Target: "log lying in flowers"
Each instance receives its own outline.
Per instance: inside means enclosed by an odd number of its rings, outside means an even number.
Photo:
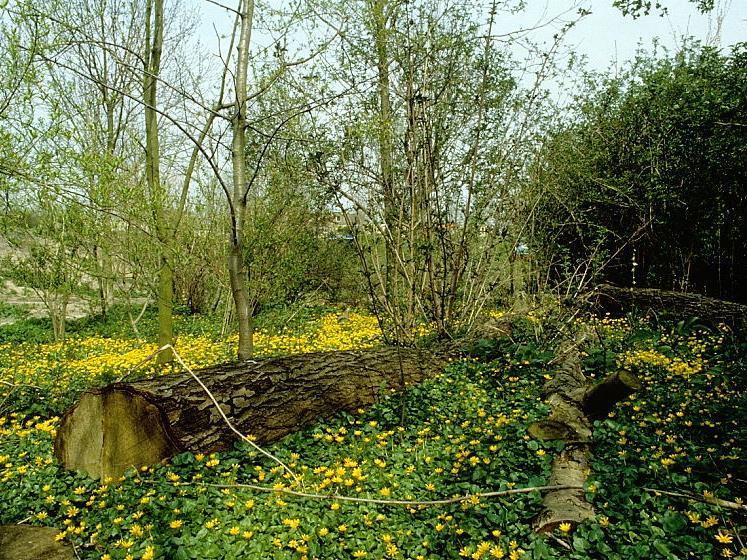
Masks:
[[[597,306],[606,311],[614,313],[626,312],[635,308],[643,312],[653,311],[657,313],[666,312],[675,312],[678,317],[697,317],[705,323],[715,326],[725,324],[737,331],[744,332],[747,328],[747,306],[736,303],[695,294],[647,288],[625,288],[613,286],[609,284],[602,284],[594,289],[591,295]]]
[[[243,434],[254,436],[258,445],[273,442],[318,420],[341,411],[352,411],[376,402],[385,391],[420,381],[445,366],[445,359],[414,349],[385,347],[359,351],[320,352],[215,366],[195,372],[212,394],[234,426]],[[55,441],[55,456],[66,468],[83,471],[95,478],[119,476],[129,468],[155,464],[183,451],[208,453],[226,448],[238,437],[230,428],[204,390],[188,372],[125,383],[117,383],[85,393],[77,403],[64,413]]]
[[[564,486],[573,488],[547,492],[543,499],[543,510],[534,521],[535,532],[549,533],[562,524],[576,525],[595,516],[591,504],[586,501],[583,489],[590,466],[592,431],[592,421],[606,416],[615,404],[640,388],[640,383],[633,374],[623,371],[611,374],[597,384],[592,384],[582,372],[579,346],[583,340],[582,336],[580,340],[565,339],[557,351],[557,371],[544,387],[545,400],[551,407],[550,416],[545,420],[531,425],[528,431],[533,438],[543,440],[559,440],[565,443],[564,448],[553,460],[548,486]]]

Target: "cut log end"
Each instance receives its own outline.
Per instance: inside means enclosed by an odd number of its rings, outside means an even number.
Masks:
[[[548,493],[544,499],[545,509],[543,513],[535,519],[534,524],[535,532],[541,534],[553,533],[561,524],[568,524],[574,529],[585,521],[594,519],[596,514],[580,492],[571,490]]]
[[[530,425],[527,430],[528,434],[534,439],[543,441],[560,440],[569,440],[573,438],[575,430],[563,422],[548,419],[544,421],[536,422]]]
[[[68,469],[82,471],[97,479],[120,476],[130,467],[138,468],[159,462],[181,451],[169,435],[167,427],[158,408],[141,395],[118,386],[111,386],[103,390],[86,393],[75,406],[66,413],[56,436],[55,453],[58,460]]]
[[[611,374],[598,383],[590,387],[584,394],[582,400],[582,405],[587,417],[592,420],[605,418],[617,403],[626,398],[637,391],[641,389],[641,383],[635,375],[625,370],[621,370]]]
[[[0,560],[75,560],[76,556],[72,547],[55,539],[60,530],[52,527],[41,527],[26,525],[0,526]]]

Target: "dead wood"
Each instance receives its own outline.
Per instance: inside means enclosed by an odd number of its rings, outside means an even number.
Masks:
[[[398,390],[405,384],[417,383],[445,366],[445,359],[414,349],[385,347],[370,350],[309,353],[249,362],[220,365],[196,372],[233,424],[242,434],[254,436],[258,445],[270,443],[313,423],[341,411],[351,412],[376,402],[391,389]],[[129,468],[155,464],[183,451],[209,453],[229,447],[238,437],[226,423],[212,401],[188,372],[125,383],[117,383],[85,393],[63,416],[55,441],[55,455],[66,468],[84,471],[94,478],[120,475]]]

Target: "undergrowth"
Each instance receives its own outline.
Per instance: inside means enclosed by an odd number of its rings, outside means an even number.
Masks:
[[[202,558],[474,558],[676,559],[744,556],[745,515],[686,496],[738,501],[747,489],[744,450],[745,371],[747,347],[723,333],[688,325],[662,330],[643,323],[593,319],[602,342],[588,350],[586,373],[598,379],[620,366],[633,370],[643,381],[643,389],[619,405],[609,417],[594,424],[594,458],[585,493],[598,517],[570,532],[559,530],[549,539],[533,534],[531,521],[541,508],[540,492],[479,499],[435,507],[391,505],[304,498],[282,493],[286,490],[369,498],[423,500],[544,485],[558,444],[537,442],[527,437],[527,425],[548,413],[540,395],[543,382],[553,373],[545,366],[553,355],[543,344],[515,327],[513,338],[482,345],[491,361],[463,360],[452,363],[442,374],[355,415],[342,414],[273,445],[270,451],[287,463],[301,482],[244,444],[212,456],[181,454],[167,464],[129,473],[120,480],[98,482],[60,469],[53,459],[51,441],[58,419],[26,418],[22,409],[0,420],[0,489],[4,500],[0,523],[27,522],[61,528],[60,538],[74,543],[83,559]],[[271,491],[264,492],[235,485],[252,484]]]

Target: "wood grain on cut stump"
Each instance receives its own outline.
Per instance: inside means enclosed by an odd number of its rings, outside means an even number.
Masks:
[[[55,540],[55,536],[60,533],[59,529],[48,527],[39,527],[27,525],[0,526],[0,560],[74,560],[75,556],[71,546]]]

